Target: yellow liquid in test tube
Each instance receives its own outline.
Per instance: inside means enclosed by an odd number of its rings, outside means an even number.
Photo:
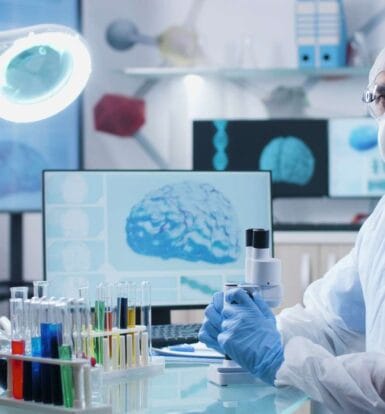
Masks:
[[[136,324],[136,308],[134,307],[129,307],[127,310],[127,320],[128,328],[134,328]]]

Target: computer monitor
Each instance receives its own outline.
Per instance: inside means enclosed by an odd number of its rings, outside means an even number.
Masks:
[[[127,279],[137,281],[148,280],[152,284],[152,305],[173,306],[205,305],[210,301],[213,293],[222,289],[225,282],[234,281],[239,282],[244,281],[244,260],[245,228],[254,227],[272,230],[270,172],[207,172],[185,171],[99,171],[45,171],[44,176],[44,227],[45,275],[50,284],[50,294],[57,296],[77,296],[77,287],[88,283],[92,299],[97,285],[102,282],[116,282]]]
[[[378,129],[376,121],[370,118],[342,118],[329,120],[329,193],[331,197],[361,197],[365,198],[370,197],[379,197],[385,194],[385,164],[382,160],[377,147],[377,133]]]
[[[19,213],[29,211],[41,211],[41,202],[42,170],[47,169],[79,169],[80,165],[80,102],[75,102],[61,113],[51,118],[37,122],[25,124],[17,124],[0,119],[0,212]],[[2,0],[0,7],[0,31],[4,30],[45,23],[53,23],[65,25],[75,29],[79,29],[79,2],[75,0],[58,0],[54,1],[32,0]],[[30,84],[31,91],[38,86],[33,75],[33,66],[40,63],[31,61],[31,78],[25,81]]]
[[[218,120],[208,121],[194,121],[193,130],[193,170],[247,171],[260,170],[272,170],[272,197],[317,197],[326,196],[328,188],[327,147],[327,120],[296,120],[292,119],[254,120]]]

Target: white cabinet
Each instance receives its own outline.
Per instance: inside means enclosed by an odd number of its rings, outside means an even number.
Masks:
[[[353,246],[353,243],[350,244],[346,243],[339,244],[326,244],[319,246],[319,267],[320,277],[326,273],[336,262],[349,253]]]
[[[284,299],[280,308],[291,306],[297,303],[301,303],[303,294],[306,288],[314,278],[315,272],[318,272],[319,263],[318,246],[314,244],[277,244],[275,248],[275,257],[281,259],[282,263],[282,275],[284,287]]]
[[[275,232],[274,236],[275,257],[282,259],[282,273],[284,288],[284,299],[282,305],[277,311],[285,307],[291,306],[302,302],[303,293],[307,286],[313,281],[323,276],[335,263],[349,252],[354,244],[356,232],[291,232]]]

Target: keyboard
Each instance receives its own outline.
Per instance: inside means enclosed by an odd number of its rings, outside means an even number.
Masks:
[[[152,347],[159,348],[174,345],[188,343],[186,344],[198,342],[198,334],[201,324],[196,324],[175,324],[157,325],[153,325],[151,330],[152,336]]]

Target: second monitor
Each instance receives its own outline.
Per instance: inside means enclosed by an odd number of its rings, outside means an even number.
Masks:
[[[262,120],[218,120],[209,121],[195,121],[193,128],[193,166],[195,170],[239,171],[272,170],[272,196],[277,197],[317,197],[326,196],[328,192],[327,142],[327,120],[290,120],[286,119]]]
[[[385,165],[378,150],[377,141],[378,126],[376,121],[371,118],[355,117],[357,118],[347,118],[333,119],[329,121],[329,195],[332,197],[358,197],[356,198],[381,197],[385,192]]]

